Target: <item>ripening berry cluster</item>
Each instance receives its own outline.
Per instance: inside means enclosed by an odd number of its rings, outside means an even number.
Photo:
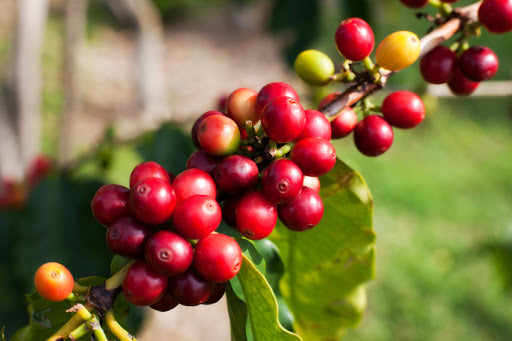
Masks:
[[[238,274],[242,261],[242,254],[238,243],[231,237],[218,233],[213,233],[220,223],[222,216],[221,209],[216,200],[217,191],[213,179],[204,171],[197,169],[189,169],[175,176],[169,173],[159,164],[153,161],[148,161],[135,166],[130,175],[130,188],[115,184],[108,184],[101,187],[94,196],[91,203],[92,212],[97,221],[107,227],[106,242],[110,250],[118,255],[136,260],[128,271],[122,285],[122,291],[129,302],[136,305],[149,306],[156,310],[167,311],[180,304],[190,306],[215,303],[224,295],[225,283]]]

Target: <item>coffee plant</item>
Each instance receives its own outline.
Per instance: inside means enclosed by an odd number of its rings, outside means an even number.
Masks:
[[[15,334],[11,340],[136,340],[122,325],[129,306],[145,306],[158,311],[168,311],[179,305],[190,306],[216,303],[226,294],[233,340],[333,340],[342,336],[346,328],[356,326],[366,307],[365,283],[374,278],[374,244],[376,236],[372,228],[372,198],[363,178],[340,159],[330,141],[352,135],[355,147],[366,156],[375,157],[384,153],[392,146],[395,130],[415,128],[425,118],[425,107],[420,97],[407,89],[395,91],[386,96],[380,106],[373,103],[372,94],[385,87],[389,77],[419,60],[421,76],[429,83],[447,85],[454,95],[470,95],[482,82],[494,77],[499,65],[498,56],[484,45],[470,46],[469,39],[484,29],[499,35],[512,31],[512,0],[484,0],[465,7],[454,7],[455,1],[424,0],[420,1],[399,0],[407,7],[434,6],[438,11],[436,16],[418,14],[431,23],[432,29],[422,39],[406,30],[391,33],[376,45],[372,29],[361,17],[344,19],[333,34],[336,47],[343,59],[338,67],[323,51],[305,50],[295,58],[294,66],[299,78],[312,85],[345,84],[344,90],[327,95],[316,108],[305,108],[293,87],[283,82],[271,82],[257,90],[246,88],[233,89],[223,107],[208,111],[197,118],[190,132],[192,142],[197,149],[191,153],[181,171],[174,173],[151,159],[132,168],[128,188],[118,184],[107,184],[98,188],[91,200],[91,214],[104,229],[106,246],[115,255],[111,261],[112,277],[73,278],[73,270],[55,262],[42,264],[34,275],[35,293],[28,296],[30,323]],[[172,155],[174,146],[165,146]]]

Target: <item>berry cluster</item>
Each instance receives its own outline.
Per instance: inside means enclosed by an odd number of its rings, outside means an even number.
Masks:
[[[226,283],[238,273],[242,260],[241,249],[234,239],[224,234],[213,233],[221,221],[221,208],[215,199],[217,194],[215,183],[209,174],[199,169],[189,169],[175,177],[154,161],[140,163],[132,170],[129,182],[130,188],[115,184],[104,185],[96,193],[91,203],[92,213],[99,223],[107,227],[106,240],[109,249],[118,255],[136,260],[128,271],[122,285],[122,290],[128,301],[136,305],[151,306],[154,310],[165,311],[169,310],[180,304],[189,306],[214,303],[222,297]]]

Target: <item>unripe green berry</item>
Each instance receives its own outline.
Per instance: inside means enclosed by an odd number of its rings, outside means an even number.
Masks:
[[[306,82],[312,85],[322,86],[327,84],[331,81],[330,76],[334,75],[335,68],[331,58],[322,52],[317,50],[306,50],[300,53],[297,57],[294,64],[295,70],[299,77]]]

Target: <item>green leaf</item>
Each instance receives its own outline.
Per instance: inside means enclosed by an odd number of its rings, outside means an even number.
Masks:
[[[248,316],[247,307],[244,301],[237,296],[230,283],[226,288],[226,295],[228,302],[228,311],[230,319],[231,331],[231,341],[247,341],[246,328],[247,320]]]
[[[277,301],[271,288],[269,283],[265,277],[256,267],[244,253],[243,258],[242,266],[237,276],[239,282],[242,289],[252,334],[252,338],[256,341],[265,340],[302,340],[299,336],[284,329],[278,321],[278,314]],[[228,296],[228,305],[231,317],[240,314],[235,321],[234,329],[232,328],[233,341],[246,340],[246,334],[239,332],[243,325],[244,315],[243,306],[240,300],[230,288]]]
[[[285,263],[285,276],[281,284],[282,292],[294,315],[298,333],[307,340],[333,340],[343,336],[345,328],[355,326],[361,318],[366,306],[366,295],[364,283],[374,278],[375,267],[374,262],[374,249],[375,233],[372,227],[372,209],[373,205],[371,195],[362,177],[342,162],[338,160],[333,170],[321,179],[321,195],[324,205],[324,217],[319,225],[310,230],[302,232],[290,231],[280,224],[269,237],[278,247]]]

